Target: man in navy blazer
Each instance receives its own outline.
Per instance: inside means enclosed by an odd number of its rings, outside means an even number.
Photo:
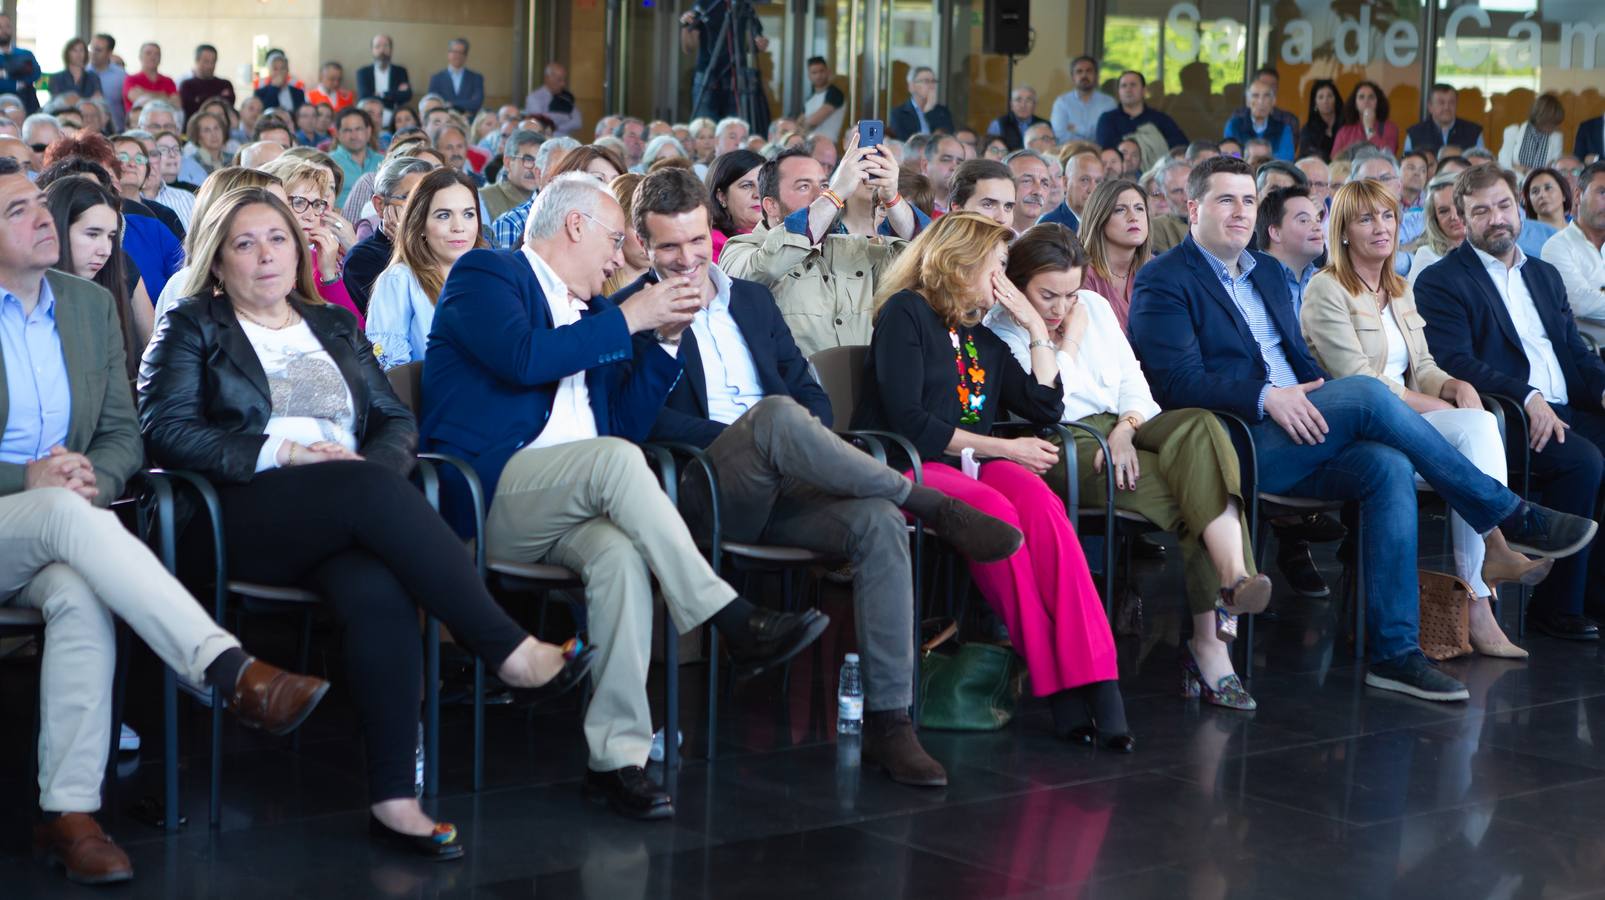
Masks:
[[[930,67],[920,66],[909,71],[908,80],[911,100],[892,109],[886,129],[887,136],[905,141],[915,133],[939,133],[953,134],[955,130],[954,122],[949,108],[937,102],[938,86],[937,76]]]
[[[439,298],[425,356],[420,435],[426,447],[461,457],[474,467],[490,501],[484,537],[491,558],[567,566],[585,581],[590,637],[597,645],[596,690],[583,722],[590,753],[585,789],[630,818],[672,817],[672,799],[643,772],[654,733],[645,688],[653,625],[653,575],[661,588],[670,619],[681,634],[710,621],[726,635],[738,672],[760,671],[793,656],[822,633],[829,620],[820,613],[778,614],[754,607],[714,574],[634,443],[651,429],[658,409],[682,372],[678,358],[654,345],[634,346],[631,334],[648,330],[675,336],[689,323],[699,299],[681,280],[644,290],[617,305],[598,295],[603,283],[623,263],[624,213],[600,181],[577,173],[550,181],[533,206],[521,250],[473,250],[455,263]]]
[[[1373,377],[1354,376],[1328,382],[1304,345],[1280,268],[1272,258],[1247,250],[1255,225],[1256,186],[1248,163],[1228,156],[1203,161],[1188,178],[1189,238],[1138,271],[1129,328],[1159,403],[1166,408],[1202,407],[1234,413],[1248,422],[1257,454],[1257,491],[1325,499],[1359,501],[1363,529],[1360,549],[1367,606],[1368,685],[1430,700],[1467,700],[1465,687],[1427,662],[1418,642],[1417,525],[1414,477],[1417,472],[1481,533],[1500,526],[1510,542],[1557,556],[1577,551],[1592,538],[1595,524],[1527,503],[1470,464],[1425,421]]]
[[[946,772],[920,745],[909,716],[915,667],[911,639],[915,604],[904,508],[985,561],[1002,559],[1018,549],[1023,539],[1015,528],[913,482],[846,443],[827,427],[833,418],[829,398],[811,373],[767,287],[728,276],[713,263],[708,191],[688,170],[674,169],[653,173],[636,189],[632,222],[655,268],[613,297],[624,302],[659,282],[660,275],[694,284],[701,302],[690,327],[671,337],[639,332],[637,357],[648,355],[657,346],[681,359],[685,373],[659,414],[651,437],[705,447],[720,486],[720,518],[723,535],[734,541],[799,546],[848,560],[853,570],[858,645],[864,657],[864,761],[882,766],[896,781],[919,786],[946,786]],[[682,510],[705,534],[711,521],[705,477],[695,467],[687,473]]]
[[[470,45],[465,38],[457,37],[448,43],[448,67],[430,76],[428,91],[438,95],[446,101],[447,105],[471,118],[484,106],[484,79],[481,73],[465,68]]]
[[[1468,229],[1465,242],[1419,274],[1414,290],[1433,357],[1445,371],[1472,384],[1480,392],[1501,394],[1523,405],[1528,419],[1533,497],[1560,510],[1597,520],[1605,431],[1605,363],[1583,343],[1570,308],[1563,280],[1554,266],[1524,254],[1512,241],[1520,226],[1515,174],[1488,163],[1463,172],[1455,185],[1455,204]],[[1605,595],[1605,555],[1585,551],[1558,563],[1534,594],[1533,622],[1544,633],[1572,640],[1598,640],[1599,628],[1582,615],[1586,606],[1597,610]]]

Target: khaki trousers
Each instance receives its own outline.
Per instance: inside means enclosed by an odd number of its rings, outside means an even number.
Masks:
[[[622,439],[607,437],[519,451],[510,459],[499,480],[487,521],[487,552],[494,558],[562,565],[577,571],[586,586],[590,638],[599,653],[594,675],[596,689],[583,725],[590,752],[590,768],[598,772],[646,764],[653,730],[645,686],[650,659],[653,617],[651,577],[657,577],[670,618],[681,634],[696,628],[735,598],[736,592],[711,571],[680,515],[662,491],[638,447]]]
[[[235,638],[220,628],[144,546],[122,527],[113,513],[97,508],[66,489],[46,487],[0,498],[0,603],[40,609],[46,624],[41,677],[41,730],[38,749],[41,808],[51,812],[92,812],[98,810],[110,739],[112,684],[115,662],[114,616],[122,619],[168,666],[197,686],[205,683],[205,670],[223,651],[240,645]]]

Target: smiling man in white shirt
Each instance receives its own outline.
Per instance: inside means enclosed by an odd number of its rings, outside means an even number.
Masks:
[[[1597,349],[1605,346],[1605,161],[1597,161],[1587,166],[1579,175],[1575,217],[1570,224],[1547,241],[1543,249],[1543,259],[1557,268],[1566,286],[1567,297],[1580,332]]]

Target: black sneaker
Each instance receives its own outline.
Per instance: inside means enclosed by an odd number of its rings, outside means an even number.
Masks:
[[[1500,529],[1510,547],[1518,552],[1534,556],[1561,558],[1577,553],[1589,544],[1598,529],[1598,524],[1590,519],[1557,511],[1524,500],[1513,514],[1500,523]]]
[[[1370,687],[1398,692],[1429,701],[1463,701],[1469,699],[1469,693],[1464,685],[1440,671],[1418,650],[1398,659],[1371,663],[1365,677],[1365,684]]]
[[[1278,567],[1283,574],[1292,590],[1300,596],[1315,599],[1324,598],[1330,596],[1330,589],[1316,567],[1306,542],[1300,540],[1282,542],[1277,559]]]
[[[1329,513],[1319,512],[1296,517],[1273,520],[1272,527],[1280,540],[1298,540],[1310,543],[1333,543],[1344,539],[1348,534],[1348,529],[1336,518]]]

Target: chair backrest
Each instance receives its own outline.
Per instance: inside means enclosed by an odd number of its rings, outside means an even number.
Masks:
[[[848,430],[860,394],[862,375],[869,347],[865,345],[851,345],[828,348],[815,353],[810,359],[818,381],[827,393],[831,402],[836,431]]]
[[[422,361],[416,361],[389,369],[386,374],[394,392],[416,417],[420,415]]]

